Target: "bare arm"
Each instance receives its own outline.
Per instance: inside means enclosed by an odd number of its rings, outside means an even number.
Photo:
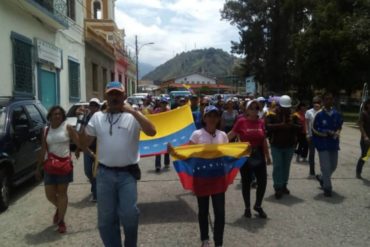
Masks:
[[[95,137],[93,136],[87,135],[85,128],[83,127],[84,129],[80,132],[78,136],[79,136],[80,145],[82,150],[86,151],[91,145],[95,139]]]
[[[237,137],[237,134],[232,130],[227,134],[229,141],[230,141]]]
[[[264,154],[266,159],[266,162],[268,165],[271,164],[271,157],[269,152],[267,139],[265,139],[263,145]]]
[[[82,149],[81,147],[81,143],[80,143],[78,134],[77,133],[73,128],[71,125],[67,125],[67,129],[69,136],[73,143],[77,145],[78,148]]]

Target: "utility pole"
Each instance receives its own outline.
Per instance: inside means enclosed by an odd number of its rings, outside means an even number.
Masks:
[[[136,93],[139,91],[139,65],[138,56],[139,58],[138,53],[139,53],[138,48],[138,39],[136,34],[135,36],[135,47],[136,63],[136,91],[135,89]]]

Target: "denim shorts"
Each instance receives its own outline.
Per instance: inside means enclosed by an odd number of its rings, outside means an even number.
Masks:
[[[49,174],[46,172],[44,172],[44,185],[50,185],[63,184],[67,184],[73,181],[73,171],[66,175],[59,175]]]

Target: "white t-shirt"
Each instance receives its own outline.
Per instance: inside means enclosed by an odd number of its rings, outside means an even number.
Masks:
[[[48,133],[46,138],[46,142],[48,146],[48,152],[52,153],[60,157],[68,157],[70,154],[70,139],[69,134],[67,129],[67,125],[66,121],[62,122],[59,127],[54,129],[49,126],[48,129],[49,127]]]
[[[318,112],[318,110],[317,112],[314,108],[310,108],[312,109],[307,110],[305,114],[305,119],[308,120],[307,132],[307,136],[312,137],[312,130],[313,122],[315,117]]]
[[[138,163],[140,158],[139,153],[139,142],[140,130],[141,128],[138,122],[133,115],[127,113],[113,114],[113,118],[111,122],[115,123],[112,127],[112,135],[110,135],[110,124],[108,120],[108,113],[104,112],[97,112],[92,117],[86,127],[86,133],[91,136],[95,136],[97,140],[98,158],[99,162],[107,166],[114,167],[123,167],[132,164]]]
[[[214,137],[203,128],[193,132],[190,138],[190,141],[196,144],[217,144],[228,143],[228,138],[226,133],[222,131],[218,130],[216,130]]]

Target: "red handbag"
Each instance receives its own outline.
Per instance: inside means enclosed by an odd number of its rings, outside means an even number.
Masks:
[[[45,140],[47,152],[47,159],[44,164],[44,169],[48,174],[57,175],[68,175],[71,171],[72,173],[73,167],[72,162],[71,155],[67,157],[60,157],[48,151],[46,140],[49,129],[49,127],[47,127],[45,136]]]

